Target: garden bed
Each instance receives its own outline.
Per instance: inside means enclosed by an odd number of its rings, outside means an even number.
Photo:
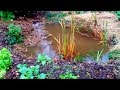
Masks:
[[[44,30],[44,25],[45,27],[44,19],[29,19],[27,18],[26,20],[20,19],[9,22],[6,22],[0,21],[0,50],[5,47],[12,53],[12,63],[10,67],[7,71],[4,77],[4,79],[50,79],[119,79],[120,77],[120,70],[119,66],[120,64],[119,60],[116,60],[116,61],[112,59],[105,63],[100,64],[95,62],[93,63],[87,62],[83,62],[79,60],[77,61],[71,60],[73,61],[67,61],[60,57],[59,56],[58,54],[55,54],[57,56],[50,58],[46,56],[39,56],[42,55],[41,52],[36,53],[38,54],[36,55],[38,56],[27,53],[30,49],[32,50],[36,50],[33,48],[37,47],[38,50],[39,48],[39,46],[45,47],[45,45],[49,47],[51,47],[51,44],[48,43],[48,39],[46,38],[50,38],[49,35],[48,31],[51,32],[51,30],[49,26],[49,24],[46,28],[50,30],[47,31]],[[110,17],[106,20],[110,21],[108,28],[107,26],[108,34],[108,39],[114,35],[118,38],[120,37],[119,30],[118,32],[119,27],[116,25],[119,23],[114,15],[108,14],[110,13],[104,14],[107,12],[102,12],[104,13],[97,13],[98,23],[102,31],[102,22],[103,24],[102,17],[104,21],[106,16]],[[22,35],[26,36],[25,37],[23,42],[19,44],[9,45],[9,44],[6,39],[6,34],[8,30],[8,24],[11,23],[11,22],[21,27],[22,31]],[[90,27],[92,28],[93,24],[89,17],[91,16],[91,13],[87,14],[87,13],[84,15],[79,15],[77,16],[77,20],[82,17],[87,23],[87,20],[91,23],[92,23]],[[46,51],[50,51],[52,52],[45,52],[49,54],[52,53],[53,53],[52,55],[54,55],[52,50],[55,48],[50,48]],[[32,72],[32,67],[33,67],[35,66],[36,73],[33,70]],[[37,27],[40,26],[36,23],[38,22],[42,23],[39,25],[42,27]],[[41,32],[37,32],[40,30],[38,29],[43,29]],[[112,35],[113,30],[114,27],[115,34],[114,32]],[[53,29],[53,34],[56,33]],[[113,44],[112,48],[115,47]],[[20,66],[20,64],[23,65],[24,65],[24,66]],[[44,61],[44,60],[48,60],[49,61]],[[29,66],[25,66],[25,65],[26,64]],[[92,37],[92,34],[88,34],[91,35]],[[68,17],[67,20],[69,20]],[[87,18],[88,18],[90,19],[88,20]],[[83,30],[82,34],[84,32]],[[114,49],[115,50],[119,48]],[[34,72],[34,74],[30,74],[33,73]],[[23,48],[22,46],[23,44]]]

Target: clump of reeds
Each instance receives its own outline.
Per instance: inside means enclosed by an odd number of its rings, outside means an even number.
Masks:
[[[58,40],[60,44],[58,44],[58,49],[60,54],[62,54],[65,60],[72,60],[75,56],[76,52],[75,37],[75,33],[76,25],[73,15],[73,14],[72,12],[71,18],[70,27],[68,31],[66,29],[65,21],[63,20],[59,22],[62,28],[62,39],[59,35]]]
[[[107,46],[107,29],[106,31],[107,27],[106,29],[107,25],[107,22],[102,24],[104,24],[104,30],[102,32],[98,26],[97,20],[96,13],[93,15],[94,21],[94,27],[93,32],[95,36],[96,37],[100,39],[99,45],[100,44],[102,43],[104,46]]]
[[[60,55],[63,55],[63,59],[66,60],[71,60],[75,57],[76,53],[76,49],[75,38],[75,34],[76,24],[73,16],[73,12],[71,15],[71,19],[70,26],[69,30],[66,29],[66,25],[64,20],[59,21],[60,24],[62,29],[62,35],[59,35],[57,38],[55,37],[51,34],[57,42],[58,52]]]

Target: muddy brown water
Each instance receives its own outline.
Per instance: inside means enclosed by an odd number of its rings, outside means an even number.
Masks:
[[[104,48],[102,44],[97,44],[100,42],[96,40],[93,40],[93,39],[82,35],[76,32],[75,35],[75,41],[78,52],[82,55],[86,55],[90,50],[96,51],[97,50],[102,50]],[[46,30],[53,35],[53,36],[58,37],[58,35],[62,35],[61,28],[59,24],[54,24],[50,25],[52,24],[47,24],[46,26]],[[52,44],[51,44],[54,49],[57,50],[57,43],[53,37],[52,36],[47,39],[52,40]],[[105,48],[104,52],[107,52],[108,50],[108,48]]]
[[[47,54],[48,56],[53,58],[56,54],[57,50],[57,43],[53,37],[51,36],[50,36],[45,39],[43,39],[40,45],[40,46],[33,47],[29,47],[27,48],[28,50],[25,54],[28,56],[32,55],[34,56],[38,56],[38,54],[43,53],[43,54]],[[97,44],[100,42],[95,40],[94,40],[88,37],[86,37],[82,35],[78,34],[80,33],[75,33],[75,41],[77,49],[78,52],[83,56],[87,55],[91,50],[95,51],[98,50],[102,50],[104,48],[103,45]],[[44,30],[42,30],[42,28],[41,27],[36,29],[37,33],[40,35],[42,35],[44,36],[42,37],[46,37],[43,35],[44,33],[43,31],[45,30],[46,31],[53,35],[53,36],[57,37],[57,36],[62,34],[62,30],[60,25],[58,24],[45,24],[44,26]],[[104,52],[105,54],[108,50],[108,48],[105,48]],[[23,45],[22,43],[22,47],[26,47]],[[51,40],[51,44],[50,42]]]

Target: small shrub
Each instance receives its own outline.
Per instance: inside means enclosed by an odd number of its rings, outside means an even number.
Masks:
[[[5,21],[9,21],[14,19],[15,17],[12,12],[6,11],[0,11],[0,14],[1,20]]]
[[[117,16],[120,21],[120,11],[114,11],[114,12]]]
[[[58,13],[53,12],[49,12],[46,17],[48,17],[46,18],[50,21],[56,22],[55,23],[59,21],[67,15],[67,14],[62,12]]]
[[[109,59],[120,59],[120,50],[113,50],[115,51],[111,51],[108,55]]]
[[[20,27],[16,25],[12,24],[9,24],[8,26],[7,39],[8,43],[11,45],[18,43],[23,41],[23,36],[21,34],[22,32]]]
[[[25,64],[18,64],[17,67],[18,68],[20,69],[18,71],[21,73],[20,78],[21,79],[45,79],[46,78],[46,74],[42,73],[40,75],[39,66],[39,65],[29,67]]]
[[[12,56],[11,58],[12,55],[8,49],[4,48],[1,50],[0,51],[0,78],[4,78],[3,77],[5,74],[7,70],[8,70],[12,63]]]
[[[38,58],[37,62],[41,62],[43,64],[41,65],[45,65],[48,61],[50,63],[51,62],[51,58],[50,58],[46,55],[39,54],[38,57]]]
[[[77,79],[78,77],[74,75],[74,74],[70,72],[67,72],[64,74],[59,75],[60,79]]]

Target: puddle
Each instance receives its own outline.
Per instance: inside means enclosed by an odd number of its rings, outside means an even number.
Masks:
[[[95,50],[93,51],[98,50],[102,50],[103,48],[103,46],[97,43],[99,43],[99,42],[90,38],[83,36],[78,33],[75,33],[75,41],[77,49],[81,55],[85,55],[89,53],[88,52],[91,50]],[[56,37],[60,34],[61,34],[61,29],[60,25],[56,24],[47,24],[46,26],[46,30],[50,33]],[[49,40],[52,40],[52,47],[55,49],[57,49],[57,43],[53,37],[49,37]],[[103,51],[106,52],[108,51],[108,48],[107,48]]]
[[[48,32],[54,36],[56,37],[61,34],[62,34],[60,25],[58,24],[48,24],[42,23],[36,22],[38,23],[34,23],[35,32],[37,32],[38,36],[39,36],[43,39],[42,40],[39,46],[33,47],[29,47],[27,48],[28,50],[25,54],[28,56],[32,54],[34,56],[38,56],[39,53],[46,54],[50,57],[52,58],[56,55],[57,49],[57,43],[53,37],[51,36],[47,37],[46,35],[48,35]],[[75,41],[77,49],[80,54],[84,56],[88,54],[90,50],[102,50],[103,48],[103,46],[99,44],[98,45],[98,41],[96,41],[90,38],[83,36],[78,33],[75,33]],[[102,58],[105,59],[106,59],[106,55],[108,54],[104,54]],[[107,53],[108,49],[107,47],[104,51],[104,53]],[[86,61],[88,58],[89,57],[86,57]],[[23,44],[22,47],[25,47]],[[93,60],[89,58],[91,61]]]

